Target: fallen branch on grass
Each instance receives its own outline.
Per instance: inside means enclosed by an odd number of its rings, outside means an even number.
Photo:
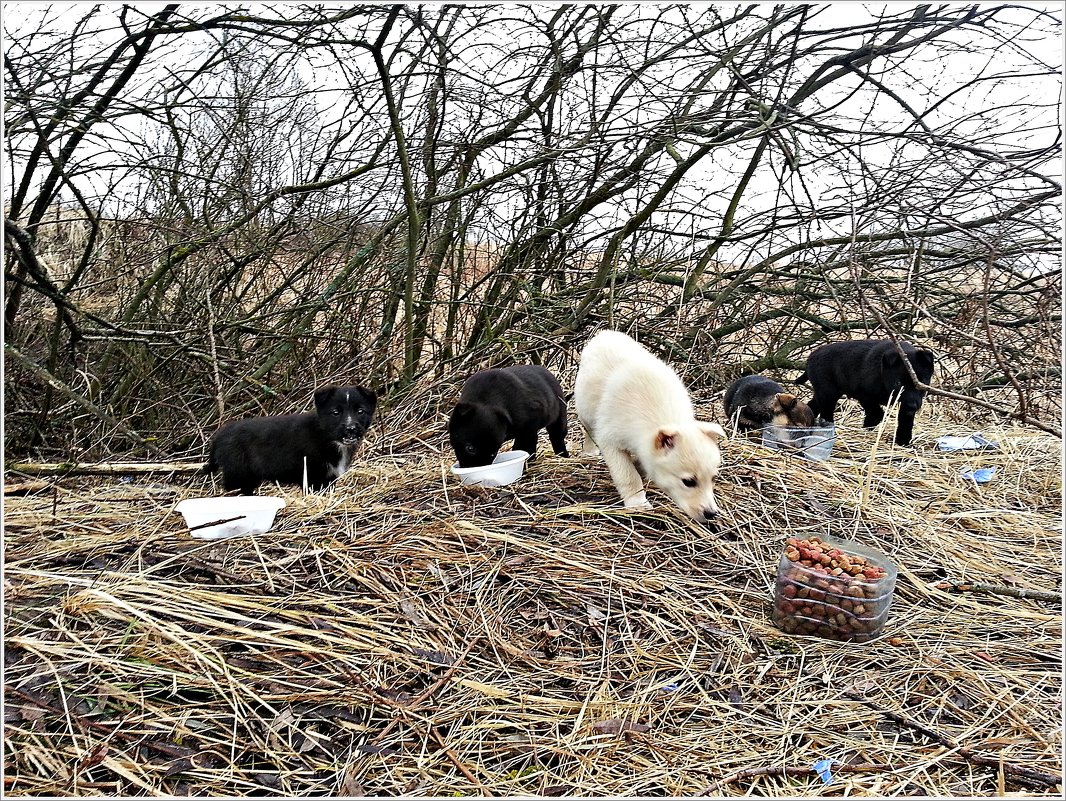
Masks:
[[[973,592],[983,594],[998,595],[1021,599],[1027,599],[1061,604],[1062,600],[1061,592],[1047,591],[989,584],[978,582],[965,582],[945,581],[937,584],[937,589],[950,592]]]
[[[48,490],[53,486],[45,481],[29,481],[13,484],[4,484],[3,496],[19,496],[40,493]]]
[[[8,471],[29,475],[111,475],[165,473],[193,473],[201,471],[205,467],[205,463],[169,462],[128,462],[94,463],[61,462],[51,463],[37,463],[28,462],[12,464],[8,467]]]
[[[866,696],[853,692],[846,692],[846,696],[873,709],[898,725],[915,731],[953,751],[960,757],[971,763],[995,769],[1023,784],[1044,789],[1059,787],[1062,783],[1062,777],[1027,767],[1004,762],[1002,758],[980,754],[965,746],[961,746],[947,735],[893,711],[884,708]]]

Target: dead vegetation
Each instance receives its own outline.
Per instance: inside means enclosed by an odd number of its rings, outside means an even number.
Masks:
[[[62,479],[40,494],[5,498],[6,793],[12,795],[454,795],[981,796],[1061,793],[1061,464],[1059,439],[1027,429],[997,426],[980,429],[1002,445],[998,451],[942,453],[934,449],[937,435],[971,431],[947,420],[933,400],[920,416],[915,447],[899,450],[846,414],[833,460],[823,464],[800,462],[743,439],[729,442],[718,497],[727,514],[715,533],[687,519],[655,491],[653,512],[622,511],[601,461],[542,454],[519,483],[499,490],[460,487],[453,477],[434,398],[419,396],[375,430],[358,467],[329,492],[312,497],[282,488],[288,505],[269,534],[220,542],[192,541],[172,508],[179,500],[216,491],[205,478]],[[901,569],[886,633],[865,646],[786,636],[768,621],[774,573],[785,536],[839,534],[885,550]],[[984,486],[962,478],[961,468],[995,465],[998,475]],[[999,594],[996,587],[1045,592],[1044,601]],[[828,785],[810,767],[821,758],[835,760]],[[992,585],[993,593],[956,592],[966,581]]]
[[[322,496],[281,489],[289,503],[270,534],[216,543],[190,539],[173,509],[180,499],[217,493],[218,483],[176,471],[147,477],[40,475],[5,496],[5,791],[8,795],[841,795],[972,796],[1061,793],[1061,78],[1047,47],[1061,36],[1054,13],[1010,5],[865,9],[840,22],[828,6],[752,4],[726,13],[713,4],[395,4],[265,8],[87,6],[61,25],[58,8],[5,14],[6,156],[14,171],[5,203],[4,451],[11,461],[201,460],[206,441],[225,418],[308,410],[315,386],[359,382],[378,390],[383,404],[355,471]],[[743,440],[729,444],[719,497],[728,515],[713,533],[664,504],[651,513],[623,512],[601,462],[543,456],[513,489],[463,489],[449,475],[442,420],[463,379],[477,368],[535,362],[572,377],[579,349],[601,327],[629,331],[678,368],[713,420],[728,382],[750,371],[793,379],[817,344],[852,337],[918,338],[937,352],[937,375],[914,448],[896,449],[848,419],[831,463],[800,463]],[[844,535],[887,551],[902,567],[888,632],[866,646],[787,637],[769,624],[770,591],[783,539],[810,533]],[[943,454],[932,449],[936,434],[975,429],[1003,443],[999,452]],[[958,471],[988,464],[1000,471],[980,487]],[[817,759],[835,760],[828,785],[811,768]],[[914,79],[916,64],[935,65],[937,80]],[[951,68],[961,44],[973,68]]]

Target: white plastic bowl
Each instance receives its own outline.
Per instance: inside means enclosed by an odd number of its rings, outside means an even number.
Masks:
[[[762,445],[778,450],[795,453],[809,460],[824,461],[830,458],[835,438],[835,426],[804,428],[797,428],[769,425],[763,428]]]
[[[451,470],[460,480],[464,484],[491,487],[505,486],[512,483],[523,475],[525,462],[529,459],[530,454],[522,450],[512,450],[498,455],[490,465],[466,468],[459,467],[458,461],[452,465]]]
[[[174,509],[182,514],[193,538],[206,539],[219,539],[249,534],[260,534],[270,530],[278,509],[287,505],[284,499],[271,496],[218,496],[183,500]]]

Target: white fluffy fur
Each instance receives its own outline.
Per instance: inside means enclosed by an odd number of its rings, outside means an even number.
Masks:
[[[719,424],[696,421],[687,389],[675,371],[626,334],[614,331],[601,331],[590,340],[581,355],[574,396],[575,407],[586,434],[583,452],[593,455],[597,445],[626,507],[649,506],[638,464],[652,483],[666,491],[679,507],[698,521],[714,517],[719,511],[713,492],[713,482],[722,461],[717,442],[726,436]],[[696,483],[691,487],[685,485],[685,480]]]

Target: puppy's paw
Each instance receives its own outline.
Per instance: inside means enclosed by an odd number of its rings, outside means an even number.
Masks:
[[[653,508],[646,498],[646,493],[642,491],[628,498],[624,499],[624,505],[626,508],[639,509],[649,509]]]

